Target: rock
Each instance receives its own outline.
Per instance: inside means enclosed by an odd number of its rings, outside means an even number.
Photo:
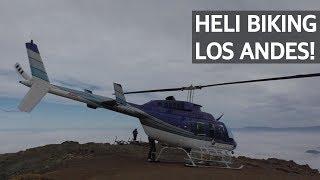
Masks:
[[[73,141],[66,141],[60,144],[64,145],[79,145],[79,142]]]

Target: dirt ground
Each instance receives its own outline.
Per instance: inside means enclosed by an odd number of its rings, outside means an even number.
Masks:
[[[130,179],[134,180],[149,179],[159,180],[178,179],[190,180],[199,179],[220,179],[241,180],[256,179],[264,180],[288,179],[292,180],[297,179],[320,179],[320,176],[316,177],[293,174],[282,172],[278,170],[247,167],[241,170],[233,170],[213,168],[197,168],[187,167],[180,163],[151,163],[145,162],[145,159],[130,157],[124,157],[111,156],[107,157],[102,157],[85,160],[77,161],[68,164],[69,167],[62,168],[52,172],[45,173],[45,177],[56,179],[97,179]]]
[[[195,179],[202,179],[259,180],[287,180],[303,179],[310,180],[319,180],[320,176],[319,171],[310,169],[308,165],[298,165],[292,161],[287,161],[275,159],[259,160],[242,157],[235,159],[236,162],[245,165],[243,169],[239,170],[224,169],[218,168],[202,168],[186,167],[181,158],[182,154],[170,154],[176,158],[175,162],[169,162],[168,160],[173,158],[167,153],[165,153],[161,162],[155,163],[146,162],[147,145],[120,145],[98,144],[93,143],[85,144],[79,144],[75,142],[67,142],[59,145],[50,145],[12,154],[8,154],[0,155],[0,171],[6,171],[6,173],[0,174],[0,178],[7,179],[57,179],[62,180],[79,179],[90,179],[94,180],[103,179],[126,179],[135,180],[150,179],[157,180],[180,179],[188,180]]]

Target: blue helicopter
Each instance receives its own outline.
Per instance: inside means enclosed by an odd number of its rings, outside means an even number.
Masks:
[[[124,92],[120,84],[114,83],[114,91],[115,99],[94,94],[91,90],[87,90],[81,91],[52,84],[50,82],[37,46],[32,40],[25,44],[29,61],[32,76],[22,69],[21,65],[16,62],[15,67],[17,72],[23,79],[20,83],[31,88],[18,106],[20,111],[29,112],[39,103],[44,96],[48,93],[85,103],[88,108],[102,108],[117,112],[138,118],[147,136],[162,143],[166,144],[166,148],[174,147],[182,150],[187,153],[192,166],[196,166],[201,162],[211,162],[215,160],[202,158],[204,154],[221,157],[222,159],[215,162],[222,162],[227,168],[231,162],[229,152],[231,152],[238,146],[229,128],[220,120],[222,116],[215,118],[212,114],[201,111],[201,105],[192,102],[193,96],[193,91],[209,87],[258,82],[304,78],[315,77],[320,76],[320,73],[288,76],[260,79],[203,85],[174,88],[144,90],[140,91]],[[188,91],[188,101],[177,101],[172,95],[163,100],[152,100],[142,105],[131,103],[126,101],[125,94],[133,94],[159,92],[171,92],[174,91]],[[200,156],[194,155],[197,151]],[[159,157],[163,149],[160,150]]]

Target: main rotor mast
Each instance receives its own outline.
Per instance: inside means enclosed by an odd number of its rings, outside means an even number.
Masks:
[[[191,84],[190,86],[185,88],[186,91],[187,89],[187,101],[191,103],[193,103],[194,94],[194,90],[196,89],[198,88],[196,88]]]

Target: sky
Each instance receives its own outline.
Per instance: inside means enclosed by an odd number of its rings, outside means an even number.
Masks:
[[[0,51],[1,55],[0,68],[0,120],[1,124],[0,129],[57,128],[105,128],[116,129],[141,127],[138,120],[127,116],[101,109],[95,110],[89,109],[83,104],[51,95],[47,95],[32,113],[6,112],[2,110],[15,110],[20,101],[29,89],[18,83],[19,78],[12,66],[18,61],[29,73],[29,68],[24,43],[32,39],[37,43],[45,65],[51,83],[65,86],[80,90],[85,88],[93,90],[97,94],[113,97],[113,82],[121,83],[125,90],[138,90],[158,88],[165,88],[207,84],[250,79],[319,72],[320,66],[316,64],[308,65],[298,64],[294,65],[282,64],[265,65],[231,64],[227,65],[217,64],[191,64],[191,20],[192,10],[319,10],[320,2],[316,0],[301,1],[295,0],[241,1],[235,0],[209,1],[174,1],[170,0],[162,1],[125,1],[121,0],[63,1],[32,0],[26,1],[0,0]],[[194,102],[203,105],[203,111],[209,112],[216,116],[224,113],[223,121],[232,127],[259,126],[284,127],[320,125],[320,78],[305,79],[238,85],[208,88],[195,92]],[[173,95],[180,100],[186,100],[186,92],[127,95],[127,101],[142,104],[152,99],[163,99],[167,96]]]

